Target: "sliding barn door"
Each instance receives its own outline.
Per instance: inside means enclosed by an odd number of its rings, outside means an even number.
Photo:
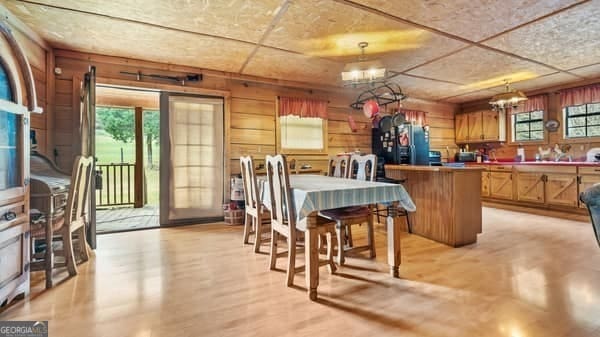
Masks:
[[[96,69],[92,65],[89,70],[85,75],[82,85],[82,89],[80,113],[80,132],[82,144],[81,145],[81,154],[84,156],[90,156],[95,157],[95,137],[96,79]],[[89,202],[87,211],[88,223],[89,224],[86,230],[87,240],[91,247],[95,249],[97,244],[96,237],[96,192],[95,178],[91,179],[88,198]],[[92,171],[95,177],[96,167],[95,159],[92,162]]]
[[[161,225],[185,224],[212,221],[222,218],[222,205],[224,198],[224,102],[222,98],[194,96],[170,93],[161,93],[161,154],[160,163],[161,185],[161,206],[160,219]]]

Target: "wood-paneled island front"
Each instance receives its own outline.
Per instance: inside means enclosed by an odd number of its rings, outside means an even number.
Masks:
[[[409,213],[413,233],[455,247],[477,242],[477,234],[482,233],[481,184],[481,177],[482,169],[474,167],[421,166],[407,165],[385,165],[386,178],[406,180],[403,184],[412,198],[417,208],[416,212]]]

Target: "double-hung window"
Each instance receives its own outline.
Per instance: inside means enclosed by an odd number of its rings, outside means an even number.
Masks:
[[[600,103],[589,103],[580,105],[563,107],[563,111],[565,123],[565,138],[600,137]]]
[[[327,102],[323,101],[298,98],[279,97],[278,122],[278,126],[279,150],[283,153],[327,153]]]
[[[514,141],[531,141],[544,140],[544,111],[540,110],[518,113],[513,115],[513,137]]]

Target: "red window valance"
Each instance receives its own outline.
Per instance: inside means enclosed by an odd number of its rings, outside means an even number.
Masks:
[[[327,106],[328,102],[320,100],[313,100],[301,98],[283,97],[279,97],[279,115],[282,116],[293,115],[306,118],[310,117],[315,118],[327,119]]]
[[[513,108],[510,112],[514,114],[525,112],[529,112],[541,110],[542,111],[547,111],[548,105],[548,94],[539,94],[541,95],[530,96],[524,103],[520,105],[515,109]]]
[[[560,99],[561,107],[573,106],[580,105],[588,103],[596,103],[600,102],[600,83],[590,85],[562,90],[560,93]]]
[[[426,125],[426,112],[422,111],[415,110],[401,109],[400,112],[405,114],[405,119],[410,122],[414,124],[421,125],[421,126]]]

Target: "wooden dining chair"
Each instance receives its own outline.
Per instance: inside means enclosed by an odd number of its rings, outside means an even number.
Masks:
[[[249,244],[251,235],[255,235],[254,242],[254,250],[256,253],[260,252],[260,247],[261,243],[269,240],[271,238],[264,238],[263,234],[268,231],[268,226],[270,222],[270,217],[262,202],[255,172],[253,158],[250,156],[241,156],[240,163],[245,200],[245,213],[243,239],[243,244]]]
[[[71,178],[71,183],[66,207],[64,213],[60,216],[53,219],[48,219],[39,226],[32,226],[31,236],[33,241],[44,239],[46,240],[46,251],[42,254],[34,255],[34,257],[39,257],[43,254],[43,258],[31,264],[31,271],[42,270],[46,271],[46,288],[52,287],[52,271],[54,267],[66,266],[70,276],[78,275],[73,234],[77,237],[78,254],[83,263],[89,259],[88,247],[86,240],[86,210],[92,173],[92,157],[87,157],[78,156],[74,161]],[[52,243],[55,236],[62,239],[62,250],[55,252]],[[54,258],[55,253],[64,256],[64,263],[55,263]]]
[[[274,156],[266,156],[266,162],[268,186],[270,195],[271,209],[271,238],[270,261],[270,270],[276,270],[276,259],[280,255],[277,251],[278,246],[279,236],[285,237],[287,241],[287,285],[292,287],[295,273],[303,271],[305,267],[297,268],[295,266],[297,243],[297,237],[300,232],[306,233],[307,223],[307,218],[298,221],[295,207],[294,198],[290,187],[289,170],[285,156],[281,155]],[[335,233],[335,222],[317,215],[317,227],[315,231],[311,230],[309,235],[325,235],[327,243],[327,260],[319,262],[319,265],[328,265],[331,273],[335,272],[336,267],[333,261],[333,250],[335,243],[333,236]]]
[[[337,258],[340,265],[344,264],[345,260],[345,254],[351,251],[355,252],[360,251],[369,250],[371,259],[376,256],[374,240],[374,227],[372,211],[370,205],[364,206],[355,206],[322,211],[321,214],[330,219],[336,221],[336,232],[338,240],[338,253]],[[376,156],[371,154],[366,156],[354,155],[351,156],[348,167],[349,176],[357,180],[370,181],[374,181],[375,177],[376,163]],[[354,247],[351,225],[367,223],[367,246]]]
[[[349,159],[351,157],[344,155],[342,156],[333,156],[329,158],[327,175],[329,176],[342,178],[346,178],[348,175]]]

